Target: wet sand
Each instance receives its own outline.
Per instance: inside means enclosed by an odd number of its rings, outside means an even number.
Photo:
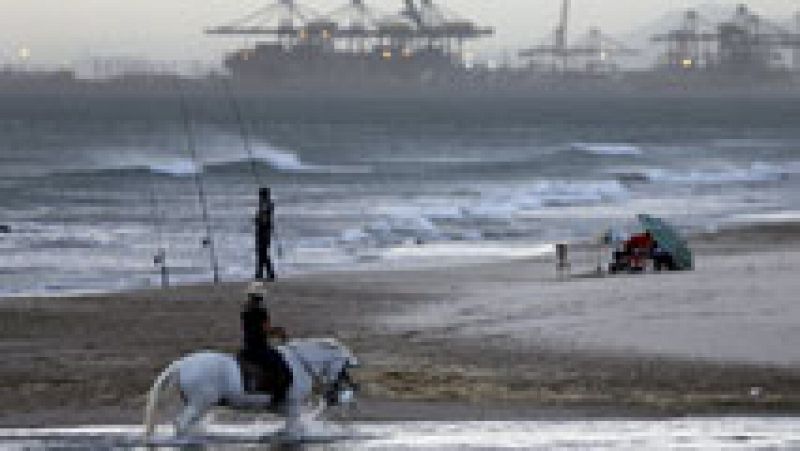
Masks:
[[[697,272],[557,279],[551,258],[434,269],[331,273],[295,277],[274,283],[271,305],[276,323],[286,326],[292,336],[337,336],[352,347],[366,363],[357,375],[364,387],[363,419],[465,419],[558,418],[582,416],[653,416],[691,414],[800,412],[800,328],[794,325],[799,316],[800,225],[774,224],[704,235],[693,240],[698,254]],[[19,426],[126,423],[140,421],[144,395],[155,375],[172,359],[197,349],[237,350],[239,338],[238,314],[245,284],[226,284],[65,298],[9,299],[0,301],[0,345],[4,359],[0,372],[0,426]]]

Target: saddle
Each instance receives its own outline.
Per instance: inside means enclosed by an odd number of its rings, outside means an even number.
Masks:
[[[285,394],[277,392],[282,389],[280,381],[281,375],[269,370],[262,362],[252,360],[243,353],[239,352],[236,357],[241,371],[243,386],[245,393],[250,394],[270,395],[274,397],[278,397]]]

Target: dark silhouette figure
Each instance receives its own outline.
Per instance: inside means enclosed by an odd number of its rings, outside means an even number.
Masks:
[[[256,216],[256,280],[267,280],[271,281],[275,279],[275,273],[271,258],[271,244],[273,232],[273,225],[274,205],[271,198],[271,192],[269,188],[261,188],[259,191],[259,203],[258,212]]]
[[[241,360],[257,365],[263,372],[251,387],[251,391],[267,393],[273,396],[272,405],[277,406],[283,404],[293,379],[291,371],[281,354],[270,343],[270,336],[277,336],[285,340],[285,331],[281,328],[273,328],[268,310],[263,306],[263,294],[251,292],[248,296],[248,301],[241,313],[241,318],[243,334],[243,345],[239,356]]]

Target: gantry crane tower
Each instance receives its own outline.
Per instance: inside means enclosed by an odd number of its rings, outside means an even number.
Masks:
[[[276,37],[279,41],[290,43],[296,40],[305,38],[306,24],[318,16],[316,12],[296,5],[294,0],[280,0],[275,3],[270,4],[225,25],[205,29],[205,33],[213,35],[266,35]]]
[[[449,51],[454,48],[460,52],[464,41],[492,35],[495,29],[489,27],[483,27],[445,11],[431,0],[404,0],[403,7],[399,14],[392,16],[380,16],[367,7],[362,0],[351,0],[349,4],[323,15],[297,5],[294,0],[280,0],[229,24],[207,29],[205,33],[215,35],[258,35],[276,37],[279,41],[292,44],[305,43],[326,44],[344,40],[350,43],[351,48],[365,48],[376,42],[383,46],[408,48],[410,50],[420,45],[439,46]]]
[[[685,13],[681,26],[664,34],[653,35],[652,41],[667,44],[665,63],[668,68],[680,70],[717,69],[733,74],[747,72],[759,72],[773,69],[775,61],[782,59],[781,50],[792,50],[795,68],[800,64],[800,18],[797,32],[791,32],[767,21],[749,10],[745,4],[739,4],[734,15],[730,20],[714,25],[705,20],[694,10],[690,10]]]
[[[599,28],[592,28],[572,45],[569,40],[570,0],[563,0],[559,23],[555,30],[551,43],[542,44],[522,50],[518,53],[520,57],[530,59],[532,64],[538,59],[543,57],[551,60],[551,69],[566,72],[575,68],[574,61],[580,59],[585,63],[583,69],[592,72],[614,67],[613,58],[620,56],[632,56],[639,52],[629,48],[618,41],[602,33]]]

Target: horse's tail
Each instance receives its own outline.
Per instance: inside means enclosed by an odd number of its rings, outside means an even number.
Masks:
[[[174,376],[178,375],[178,370],[180,361],[175,361],[168,366],[156,379],[148,394],[148,396],[144,419],[145,437],[147,439],[151,438],[155,429],[155,411],[157,407],[159,394],[165,386],[173,382]]]

